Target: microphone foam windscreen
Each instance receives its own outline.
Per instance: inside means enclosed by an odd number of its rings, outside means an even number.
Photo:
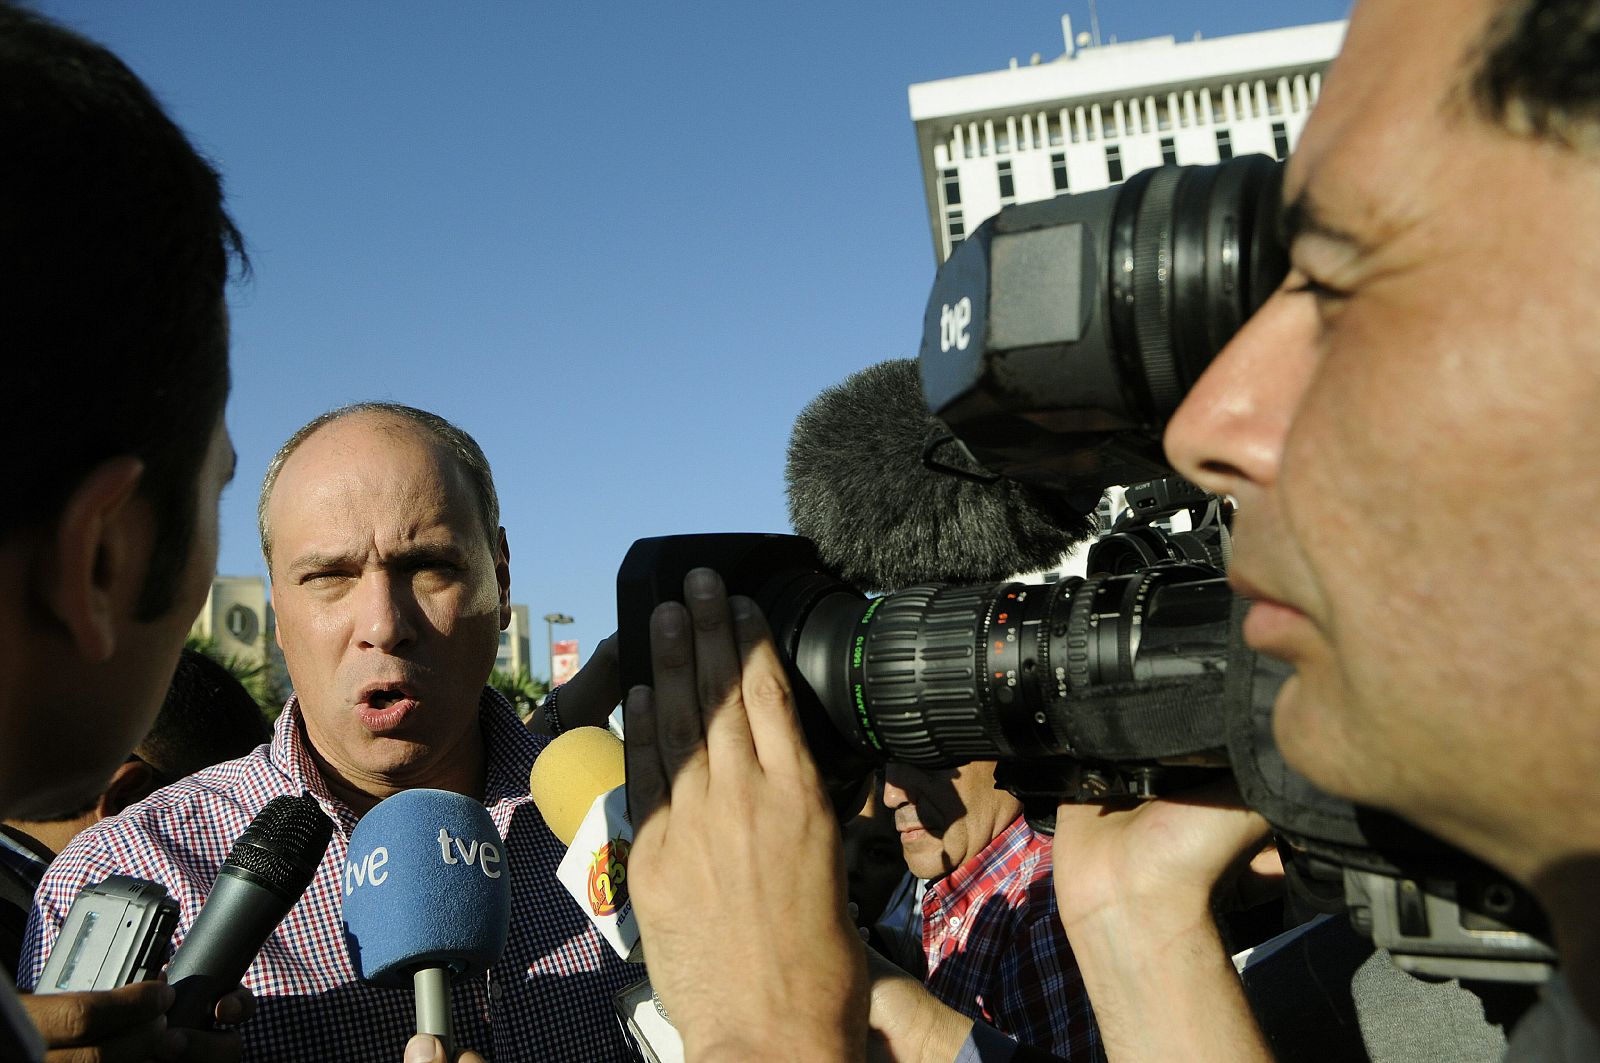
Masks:
[[[1094,533],[1094,517],[1072,509],[1063,498],[1008,478],[984,484],[927,468],[921,459],[925,442],[945,428],[926,408],[916,360],[897,359],[870,366],[816,396],[797,417],[789,443],[786,476],[790,520],[797,533],[815,541],[821,559],[860,591],[881,592],[926,582],[985,583],[1055,566],[1071,547]],[[940,461],[968,472],[983,472],[960,447],[946,446],[939,450]]]
[[[503,842],[488,813],[478,801],[452,792],[429,789],[405,790],[379,803],[363,817],[352,834],[342,881],[344,930],[353,965],[363,980],[382,987],[411,987],[413,971],[425,967],[446,967],[458,974],[478,974],[500,959],[509,933],[510,879]]]
[[[333,824],[310,794],[280,796],[269,802],[236,841],[223,865],[246,871],[284,897],[292,906],[306,890],[315,874],[331,838]]]
[[[554,739],[537,757],[530,773],[529,785],[532,798],[553,834],[566,846],[570,846],[584,818],[598,796],[622,785],[625,780],[623,744],[609,730],[599,727],[573,727]]]

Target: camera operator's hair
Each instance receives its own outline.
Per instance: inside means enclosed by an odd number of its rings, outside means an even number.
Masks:
[[[257,511],[262,554],[271,569],[272,542],[268,518],[268,505],[283,465],[305,440],[326,425],[353,415],[376,414],[417,427],[454,458],[473,488],[478,506],[478,515],[492,554],[498,545],[499,505],[490,465],[480,446],[467,432],[438,415],[403,404],[373,401],[351,404],[324,413],[297,430],[277,451],[268,466],[259,495]]]
[[[257,746],[272,739],[272,730],[256,701],[229,669],[198,650],[186,647],[182,652],[169,690],[153,726],[134,751],[169,783],[213,765],[247,755]]]
[[[1491,18],[1472,81],[1472,92],[1479,109],[1513,133],[1547,138],[1576,149],[1600,152],[1600,4],[1592,0],[1507,0]]]
[[[138,488],[156,515],[156,541],[137,609],[143,620],[169,609],[195,535],[198,473],[229,389],[224,291],[231,254],[244,258],[240,236],[223,209],[220,180],[133,72],[103,47],[0,0],[0,346],[6,351],[8,400],[1,442],[14,482],[0,511],[0,541],[51,520],[86,475],[109,458],[134,454],[145,464]]]

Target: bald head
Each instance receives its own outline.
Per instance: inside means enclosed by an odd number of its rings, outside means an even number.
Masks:
[[[367,402],[344,406],[320,415],[296,431],[279,449],[268,466],[258,501],[258,524],[263,555],[270,569],[272,562],[272,539],[270,521],[271,499],[284,466],[290,458],[309,438],[335,423],[357,419],[364,430],[394,435],[398,439],[420,436],[436,447],[453,462],[471,490],[485,537],[492,550],[497,542],[499,523],[499,506],[490,466],[481,448],[469,434],[443,418],[423,410],[397,403]]]

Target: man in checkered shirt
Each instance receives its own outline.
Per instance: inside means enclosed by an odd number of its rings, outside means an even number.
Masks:
[[[414,1026],[412,993],[359,984],[341,935],[339,884],[351,833],[362,814],[385,797],[409,788],[432,786],[481,798],[507,844],[513,896],[509,945],[502,960],[483,976],[454,985],[453,1006],[457,1045],[498,1061],[629,1058],[611,1003],[614,992],[639,975],[619,959],[555,880],[563,850],[528,797],[528,770],[547,739],[528,733],[506,700],[484,686],[510,613],[509,553],[488,464],[470,436],[433,414],[394,404],[365,404],[324,414],[291,437],[269,466],[258,513],[281,645],[295,690],[267,747],[184,780],[79,836],[46,874],[24,946],[23,979],[36,979],[74,896],[85,885],[117,872],[162,882],[182,906],[176,941],[182,943],[232,843],[269,799],[309,792],[338,826],[315,880],[267,943],[243,981],[258,997],[257,1015],[241,1028],[245,1058],[328,1063],[401,1059]],[[569,722],[586,706],[562,704]]]
[[[1092,1011],[1058,915],[1051,871],[1052,839],[1031,830],[1023,816],[1020,800],[995,786],[994,761],[975,761],[954,769],[926,770],[896,761],[888,764],[883,802],[893,813],[907,865],[916,878],[930,880],[921,902],[924,979],[928,990],[943,1003],[1018,1040],[1070,1060],[1104,1060]]]

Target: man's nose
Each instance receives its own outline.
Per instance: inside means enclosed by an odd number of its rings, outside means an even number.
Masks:
[[[891,811],[908,804],[913,803],[911,794],[904,784],[902,773],[896,770],[896,765],[892,763],[886,766],[883,794],[883,803],[886,808]]]
[[[414,640],[417,631],[413,615],[415,603],[411,596],[409,585],[394,579],[386,573],[374,573],[363,577],[359,594],[359,612],[356,625],[356,634],[361,647],[392,653]]]
[[[1253,488],[1265,488],[1275,483],[1290,422],[1315,366],[1312,336],[1306,329],[1314,327],[1315,311],[1309,298],[1281,291],[1274,294],[1207,368],[1169,422],[1163,441],[1168,457],[1178,472],[1206,490],[1246,501]]]

